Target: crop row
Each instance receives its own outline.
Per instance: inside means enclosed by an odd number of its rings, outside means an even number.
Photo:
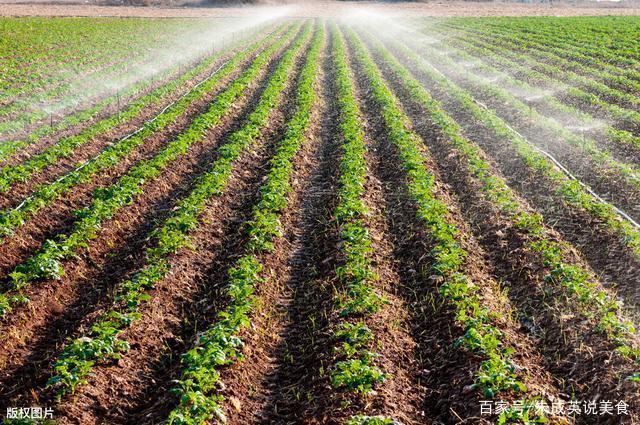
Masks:
[[[529,18],[523,19],[515,18],[498,18],[484,21],[491,27],[508,28],[525,36],[541,36],[545,38],[545,43],[555,47],[569,46],[575,51],[599,58],[604,61],[622,67],[632,67],[638,65],[637,51],[638,45],[634,36],[638,29],[636,19],[632,17],[610,16],[605,17],[557,18],[551,20],[544,18]],[[472,24],[483,24],[483,22],[477,21]],[[581,58],[581,60],[588,60],[588,58]]]
[[[176,66],[161,75],[157,75],[152,78],[136,82],[136,74],[140,72],[135,69],[131,69],[128,74],[123,74],[121,70],[114,70],[114,76],[102,75],[103,79],[116,78],[122,81],[135,81],[130,84],[126,84],[114,94],[112,90],[106,90],[87,89],[83,90],[72,98],[60,99],[43,99],[44,95],[35,95],[3,108],[1,114],[6,115],[6,119],[0,123],[0,135],[8,144],[0,153],[0,159],[4,159],[18,148],[26,146],[28,142],[38,141],[42,134],[47,135],[67,128],[97,116],[101,113],[117,107],[120,100],[124,102],[141,92],[147,87],[180,69]],[[48,111],[48,104],[58,104],[67,106],[54,113]],[[22,111],[18,114],[9,114],[21,108],[23,103],[30,106],[32,110]],[[26,136],[26,140],[20,140],[23,130],[29,126],[35,127],[32,132],[30,127],[29,132]],[[68,87],[60,87],[60,95],[67,95]],[[56,118],[54,124],[54,115],[63,114],[62,119]],[[106,98],[101,98],[96,94],[103,94],[108,91]],[[122,63],[122,68],[126,67],[128,63]],[[52,92],[47,94],[52,96],[56,94]]]
[[[512,50],[512,46],[496,43],[487,36],[483,37],[463,38],[492,51],[497,55],[506,57],[561,81],[588,92],[593,100],[579,91],[574,91],[567,93],[575,96],[587,104],[594,103],[599,100],[605,103],[612,103],[617,104],[619,108],[608,108],[607,112],[616,119],[623,120],[636,124],[640,123],[640,115],[634,108],[640,107],[640,98],[625,91],[610,87],[591,78],[583,76],[553,64],[549,64],[545,62]]]
[[[125,103],[150,87],[156,82],[161,82],[177,72],[179,73],[183,67],[178,65],[163,73],[163,75],[158,75],[150,79],[135,83],[113,95],[109,96],[95,104],[79,111],[65,116],[52,125],[44,124],[35,129],[23,138],[3,141],[0,145],[0,162],[4,161],[20,150],[30,145],[37,143],[43,138],[84,123],[89,121],[97,117],[113,108],[117,107],[120,102]],[[118,111],[118,116],[121,121],[127,112]],[[203,59],[203,62],[210,62],[211,57]],[[193,77],[194,73],[188,73]],[[176,77],[183,80],[184,78]]]
[[[27,126],[33,127],[48,134],[52,133],[51,127],[67,128],[68,114],[91,118],[102,112],[119,107],[120,101],[126,102],[128,97],[138,94],[142,88],[148,86],[155,80],[161,81],[164,77],[157,72],[151,77],[140,81],[140,73],[157,67],[163,68],[162,50],[151,41],[148,44],[156,47],[140,49],[140,57],[132,60],[131,55],[125,56],[107,66],[86,75],[74,74],[70,80],[47,86],[47,90],[30,93],[27,89],[23,89],[24,96],[6,105],[0,107],[0,116],[5,118],[0,124],[0,134],[3,140],[18,134]],[[176,39],[165,42],[167,48],[182,52],[185,48],[185,34]],[[168,70],[179,74],[182,69],[189,69],[195,60],[187,62],[179,59],[182,63],[160,73],[168,75]],[[48,120],[50,105],[60,109],[52,114]],[[122,86],[116,92],[109,86],[113,83]],[[61,123],[53,125],[54,115],[57,122],[60,115],[64,116]],[[210,51],[202,51],[202,56],[207,56]],[[86,113],[83,109],[89,107],[90,111]],[[33,137],[33,131],[30,131],[29,137]],[[190,28],[189,32],[193,32],[195,28]],[[160,36],[155,37],[157,43]],[[192,37],[198,37],[196,32]],[[22,141],[12,141],[19,144]],[[218,42],[218,46],[225,44]]]
[[[124,58],[118,63],[102,71],[101,75],[92,77],[83,82],[82,77],[77,75],[72,83],[55,87],[44,93],[38,93],[0,108],[0,116],[7,116],[6,120],[0,123],[0,133],[4,139],[16,134],[26,126],[37,123],[36,129],[30,132],[26,140],[13,140],[4,144],[0,152],[0,160],[30,142],[36,141],[41,137],[70,127],[97,116],[101,113],[117,108],[121,102],[125,103],[149,87],[155,82],[164,80],[170,75],[180,73],[182,69],[190,69],[190,64],[178,64],[149,78],[140,81],[141,69],[156,67],[158,59],[152,50],[148,50],[143,59],[133,62],[128,58]],[[69,105],[54,114],[63,114],[63,119],[53,125],[53,116],[48,121],[49,113],[43,105],[54,104]],[[103,85],[100,81],[116,81],[123,86],[115,93],[109,88]],[[26,104],[37,108],[13,117],[8,115]],[[55,98],[60,95],[64,98]]]
[[[460,339],[460,344],[483,358],[475,377],[473,388],[480,390],[488,398],[502,391],[525,392],[526,388],[520,379],[517,365],[511,359],[512,350],[504,344],[502,331],[494,325],[492,311],[483,305],[479,286],[471,281],[464,271],[465,264],[468,254],[458,240],[460,236],[458,228],[447,220],[449,206],[436,197],[435,177],[424,164],[428,161],[427,153],[421,149],[423,143],[419,136],[411,130],[410,121],[401,108],[397,100],[383,80],[382,75],[356,33],[350,32],[349,37],[355,48],[357,60],[368,80],[372,94],[380,108],[382,118],[387,129],[387,138],[396,148],[400,159],[400,163],[406,174],[409,195],[417,207],[417,217],[424,226],[432,245],[430,272],[437,277],[438,291],[443,301],[454,309],[457,323],[464,329],[464,335]]]
[[[339,165],[340,175],[337,195],[338,203],[333,213],[340,239],[339,249],[341,265],[335,270],[340,286],[336,308],[341,321],[333,332],[333,338],[338,345],[336,353],[340,360],[336,361],[330,372],[332,386],[337,389],[343,388],[347,390],[365,394],[371,392],[375,384],[382,382],[386,379],[385,374],[375,364],[376,353],[371,351],[374,335],[366,324],[366,318],[378,311],[384,300],[375,290],[373,286],[378,277],[373,268],[369,257],[371,252],[371,240],[369,228],[365,220],[367,209],[364,200],[367,166],[365,158],[366,149],[360,111],[355,96],[355,91],[348,65],[342,37],[337,28],[332,27],[333,64],[336,75],[335,82],[339,118],[337,123],[341,141],[342,158]]]
[[[585,77],[579,77],[584,84],[575,81],[571,81],[565,76],[567,72],[557,67],[543,63],[513,52],[507,49],[501,49],[481,40],[473,40],[472,45],[482,49],[484,55],[501,64],[507,64],[511,62],[524,69],[528,68],[536,72],[525,72],[528,77],[542,84],[553,83],[552,89],[563,93],[596,112],[605,114],[605,116],[635,129],[640,125],[640,113],[616,104],[615,100],[619,94],[612,92],[610,88],[601,87],[593,93],[588,90],[588,85],[592,83],[597,85],[598,83]],[[465,40],[460,40],[460,44],[470,44]],[[512,68],[505,65],[506,70]],[[572,85],[566,84],[568,80]]]
[[[261,256],[273,251],[273,241],[282,234],[280,218],[288,203],[288,195],[291,190],[291,176],[293,169],[293,161],[304,142],[311,119],[312,109],[316,101],[315,84],[320,52],[325,38],[324,31],[321,27],[314,36],[298,80],[295,92],[295,112],[286,125],[283,139],[279,142],[266,179],[260,190],[260,200],[253,208],[252,217],[247,226],[246,232],[249,237],[245,253],[228,271],[228,280],[226,292],[229,302],[225,310],[219,313],[213,324],[200,335],[194,347],[182,356],[182,373],[173,391],[179,396],[179,405],[170,413],[168,423],[176,425],[191,425],[204,423],[214,416],[224,421],[224,411],[221,404],[222,398],[215,390],[220,379],[219,368],[242,359],[242,340],[239,333],[249,325],[251,312],[255,302],[253,294],[256,286],[265,280],[260,276],[262,269]],[[251,123],[246,131],[252,138],[258,135],[259,127]],[[248,138],[244,135],[239,140]]]
[[[288,50],[269,79],[255,109],[249,116],[245,125],[239,130],[229,137],[229,141],[219,149],[219,156],[213,164],[208,172],[203,175],[191,193],[178,203],[174,212],[163,225],[151,233],[157,241],[156,245],[147,249],[144,267],[130,279],[121,284],[116,292],[114,307],[103,314],[92,326],[90,334],[76,339],[65,347],[54,366],[55,374],[49,381],[49,385],[56,385],[59,395],[74,391],[77,385],[84,383],[95,362],[100,360],[118,358],[130,348],[126,342],[118,339],[119,334],[134,322],[140,319],[139,306],[150,297],[144,292],[154,287],[155,283],[164,278],[171,269],[170,256],[182,248],[190,247],[189,235],[198,225],[198,217],[202,212],[210,198],[221,195],[231,175],[234,162],[256,139],[276,104],[293,66],[295,57],[310,31],[308,25],[304,33]]]
[[[109,132],[123,121],[128,121],[135,118],[149,108],[158,105],[164,99],[182,88],[184,84],[197,76],[217,61],[227,52],[223,52],[216,55],[209,56],[198,65],[179,77],[147,94],[131,103],[127,108],[120,112],[95,123],[76,135],[63,138],[56,143],[22,163],[0,169],[0,192],[7,192],[14,183],[27,181],[30,176],[61,159],[72,155],[77,149],[97,136]],[[145,82],[136,84],[132,92],[139,91],[147,87],[149,83]]]
[[[51,18],[44,24],[40,22],[45,18],[28,18],[19,20],[13,19],[1,19],[0,24],[3,33],[13,35],[0,41],[0,53],[3,57],[3,72],[0,78],[0,86],[2,93],[0,100],[4,103],[14,95],[34,92],[62,83],[67,82],[93,68],[99,68],[105,64],[115,63],[130,58],[132,52],[140,51],[145,52],[148,46],[154,43],[166,43],[182,31],[180,21],[162,23],[151,20],[133,20],[121,19],[107,20],[93,19]],[[120,37],[110,37],[113,31],[117,31]]]
[[[152,120],[147,121],[139,131],[121,139],[81,166],[66,174],[55,182],[42,184],[27,198],[18,206],[0,213],[0,232],[1,236],[7,236],[26,223],[28,219],[43,208],[49,205],[61,196],[80,184],[88,181],[99,172],[115,166],[137,147],[141,145],[148,138],[164,129],[182,115],[190,105],[200,99],[220,83],[220,81],[234,72],[238,65],[248,58],[263,44],[267,44],[279,34],[278,30],[264,39],[253,43],[244,50],[233,57],[219,69],[173,104],[164,110]]]
[[[76,212],[77,219],[70,234],[57,236],[57,240],[47,240],[39,252],[15,268],[10,274],[9,291],[16,291],[37,280],[50,278],[57,279],[64,273],[62,261],[86,246],[89,240],[96,238],[103,222],[111,218],[119,209],[133,202],[134,198],[143,192],[143,186],[158,177],[164,169],[177,159],[185,154],[190,146],[201,141],[208,130],[215,127],[261,71],[271,60],[271,56],[288,41],[296,30],[295,26],[283,37],[257,55],[249,67],[221,93],[213,101],[206,112],[194,119],[188,128],[170,142],[154,157],[140,162],[111,186],[96,191],[90,206]],[[11,301],[25,302],[23,296],[8,296],[4,292],[0,297],[0,313],[4,314],[10,309]]]
[[[436,28],[443,23],[447,25],[458,25],[462,27],[495,28],[500,29],[509,28],[513,34],[522,33],[524,37],[533,34],[540,34],[544,37],[554,35],[554,39],[548,40],[553,46],[560,45],[575,47],[577,51],[592,54],[597,57],[600,53],[607,56],[601,58],[611,63],[616,63],[616,59],[620,61],[619,65],[623,67],[632,67],[637,60],[637,50],[638,45],[635,35],[638,29],[636,17],[626,16],[600,16],[588,17],[555,17],[551,20],[547,17],[518,17],[470,18],[454,18],[444,21],[437,19],[416,19],[415,22],[419,24],[426,22]],[[612,54],[616,56],[613,60]]]
[[[547,272],[543,279],[546,283],[562,286],[582,307],[581,311],[588,311],[599,319],[598,329],[618,345],[619,352],[636,360],[640,353],[633,345],[631,336],[635,333],[634,326],[620,316],[620,307],[615,298],[603,291],[595,276],[578,265],[573,264],[567,259],[568,248],[561,243],[553,240],[544,224],[543,219],[539,214],[527,212],[519,203],[518,198],[502,178],[492,174],[490,166],[482,157],[479,148],[465,137],[462,129],[429,94],[421,84],[378,42],[376,49],[393,71],[412,98],[421,104],[433,123],[435,123],[453,149],[463,155],[468,168],[474,179],[478,181],[487,200],[496,205],[515,227],[528,235],[527,248],[538,255]],[[484,114],[489,120],[493,118],[487,110],[479,109],[475,114]],[[450,85],[446,90],[450,93],[461,90]]]
[[[74,79],[66,84],[61,83],[53,85],[48,85],[46,90],[31,92],[26,91],[20,92],[21,96],[13,99],[5,105],[0,106],[0,117],[2,121],[0,129],[0,134],[20,129],[24,125],[36,122],[46,116],[47,112],[36,109],[44,105],[62,103],[74,104],[76,99],[68,98],[62,99],[71,91],[82,90],[82,97],[85,98],[100,91],[101,87],[96,86],[96,79],[110,79],[117,78],[124,81],[135,76],[135,70],[129,69],[133,64],[130,58],[124,57],[117,61],[111,61],[81,74],[76,74]],[[153,58],[145,57],[146,62]],[[139,63],[144,65],[144,60]]]
[[[523,29],[516,30],[512,27],[492,23],[488,28],[492,33],[504,39],[513,40],[515,36],[526,43],[526,49],[534,49],[541,52],[548,53],[567,60],[556,62],[568,65],[573,70],[607,81],[637,89],[640,73],[631,67],[620,66],[620,61],[627,65],[637,65],[638,62],[630,57],[624,58],[618,53],[614,53],[602,48],[602,45],[596,47],[592,44],[593,38],[580,43],[568,43],[566,39],[549,32],[540,32],[532,34]],[[594,73],[595,69],[603,70],[602,74]]]
[[[485,30],[477,28],[465,28],[475,35],[498,46],[508,48],[521,54],[525,54],[544,61],[550,65],[556,66],[571,72],[573,75],[588,79],[603,80],[602,86],[612,86],[621,87],[623,94],[627,91],[636,91],[640,89],[640,72],[632,70],[620,68],[600,60],[592,59],[593,64],[586,65],[579,61],[564,59],[563,56],[580,56],[567,47],[562,48],[546,46],[545,40],[526,39],[526,49],[522,48],[522,43],[519,39],[521,34],[514,34],[506,29],[495,29]],[[632,95],[619,97],[634,106],[640,105],[640,100]],[[594,83],[591,87],[597,87]],[[614,93],[618,90],[612,89]],[[621,73],[630,77],[621,75]]]

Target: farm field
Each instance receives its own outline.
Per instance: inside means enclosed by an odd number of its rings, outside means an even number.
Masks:
[[[202,18],[0,18],[0,420],[8,424],[335,424],[358,425],[417,424],[640,424],[640,297],[640,18],[632,16],[564,17],[394,17],[366,7],[347,9],[337,18],[274,7],[234,17]]]

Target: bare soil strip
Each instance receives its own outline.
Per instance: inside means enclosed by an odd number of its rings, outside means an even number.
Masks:
[[[336,134],[337,110],[335,102],[334,74],[331,57],[332,51],[331,42],[327,41],[320,80],[320,100],[308,142],[298,159],[294,180],[297,184],[282,222],[287,230],[284,238],[277,241],[276,250],[278,257],[270,261],[270,268],[278,267],[268,289],[274,302],[270,309],[267,304],[257,316],[263,328],[273,329],[267,320],[276,321],[277,325],[267,338],[268,369],[257,372],[260,383],[247,394],[257,408],[253,413],[241,405],[240,411],[230,416],[239,420],[246,419],[246,423],[293,423],[307,421],[310,416],[308,411],[316,407],[310,387],[317,380],[324,361],[319,358],[324,351],[316,346],[317,340],[326,337],[332,290],[326,279],[335,265],[336,231],[331,228],[330,215],[335,205],[335,193],[337,185],[339,148]],[[238,398],[241,393],[229,385],[228,396]],[[259,391],[260,397],[252,395]]]
[[[395,80],[391,71],[383,66],[387,80],[398,95],[415,125],[417,131],[427,143],[438,166],[439,173],[455,195],[464,218],[468,223],[484,252],[491,268],[509,290],[508,295],[512,305],[516,308],[522,331],[526,333],[544,356],[543,363],[544,369],[554,374],[558,383],[563,383],[562,390],[564,394],[574,394],[578,399],[589,400],[599,397],[612,400],[628,399],[634,392],[632,384],[620,380],[633,372],[633,366],[614,354],[615,345],[605,339],[595,330],[596,324],[583,318],[579,311],[571,310],[571,302],[543,281],[545,268],[525,246],[527,235],[521,232],[482,196],[482,189],[472,178],[463,158],[440,137],[438,131],[426,117],[424,111]],[[574,252],[573,262],[588,268]],[[532,209],[521,199],[522,208],[526,210]],[[560,236],[551,232],[555,240],[561,240]],[[499,175],[495,167],[492,172]]]
[[[198,144],[145,190],[144,194],[137,198],[135,203],[122,209],[113,219],[103,225],[99,238],[91,243],[86,253],[67,264],[67,274],[59,281],[47,281],[30,288],[28,295],[32,299],[28,309],[12,315],[3,326],[7,349],[3,354],[2,388],[6,388],[0,400],[9,397],[16,399],[14,393],[24,391],[23,386],[33,384],[34,375],[40,378],[35,383],[42,385],[46,377],[40,366],[45,365],[56,346],[68,336],[76,334],[83,322],[91,321],[108,300],[112,285],[118,282],[140,264],[143,248],[147,242],[148,232],[160,221],[169,214],[176,200],[188,193],[194,182],[216,156],[217,145],[229,134],[241,125],[242,119],[256,101],[265,82],[280,54],[275,54],[268,70],[263,71],[261,78],[256,79],[243,98],[238,100],[232,113],[207,135],[207,142]]]
[[[324,144],[326,139],[321,132],[325,106],[317,103],[305,143],[294,160],[294,171],[291,177],[292,187],[287,206],[280,219],[284,235],[276,239],[274,253],[267,254],[262,258],[264,282],[256,288],[257,307],[252,317],[252,326],[241,336],[246,342],[243,361],[221,371],[222,380],[225,387],[220,393],[228,400],[226,414],[230,424],[260,423],[266,419],[264,411],[273,396],[281,390],[274,374],[282,363],[291,361],[283,343],[288,340],[291,323],[288,318],[293,299],[301,288],[297,284],[296,279],[308,275],[315,264],[311,259],[316,253],[309,244],[321,235],[319,230],[325,222],[323,217],[329,192],[325,187],[330,157]],[[318,81],[326,82],[322,75]],[[325,98],[326,94],[321,92],[320,97]]]

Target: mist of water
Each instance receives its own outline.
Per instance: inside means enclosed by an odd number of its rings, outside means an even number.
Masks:
[[[448,40],[457,35],[452,32],[445,35],[430,27],[429,21],[416,21],[386,16],[378,11],[363,8],[347,15],[343,19],[348,24],[361,26],[373,34],[381,34],[383,39],[400,41],[413,50],[420,53],[423,59],[439,72],[452,81],[465,81],[498,86],[510,95],[562,125],[567,130],[584,137],[584,133],[600,132],[612,124],[605,119],[592,117],[582,112],[570,113],[566,111],[558,111],[551,103],[570,87],[562,83],[537,86],[528,82],[514,83],[515,75],[491,67],[483,59],[463,54],[461,50],[451,45]],[[453,62],[453,66],[439,64],[437,58],[438,54]],[[380,33],[376,28],[384,28],[384,33]]]
[[[140,52],[124,60],[128,62],[124,69],[114,70],[105,69],[80,78],[70,83],[63,96],[51,100],[31,101],[28,106],[31,111],[41,111],[48,115],[65,115],[82,104],[93,103],[107,97],[121,94],[134,84],[157,77],[172,69],[184,71],[202,57],[222,49],[237,41],[247,38],[287,15],[291,12],[292,6],[267,6],[248,8],[243,16],[238,18],[194,19],[192,28],[187,28],[159,45],[148,46],[145,52]],[[60,72],[66,72],[63,68]]]

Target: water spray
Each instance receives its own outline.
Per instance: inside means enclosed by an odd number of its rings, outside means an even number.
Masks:
[[[178,69],[181,75],[184,70],[183,63],[189,64],[207,55],[211,46],[211,39],[216,41],[213,47],[213,53],[220,50],[220,37],[223,38],[223,48],[226,36],[231,35],[236,39],[236,33],[245,35],[260,31],[260,29],[273,24],[279,18],[291,13],[292,6],[278,6],[256,8],[255,13],[251,13],[239,20],[209,29],[172,36],[170,45],[176,47],[169,52],[163,42],[153,46],[149,54],[144,56],[144,60],[138,61],[130,60],[125,62],[122,67],[125,72],[112,72],[110,66],[91,75],[84,76],[72,83],[66,93],[48,101],[42,99],[35,104],[30,100],[29,107],[33,109],[40,109],[43,113],[43,122],[47,122],[46,115],[60,111],[64,114],[77,112],[69,103],[69,99],[76,96],[82,99],[82,104],[98,102],[108,96],[112,96],[115,89],[125,90],[133,84],[154,77],[158,74],[170,69]],[[53,120],[49,117],[49,124]]]
[[[116,91],[117,106],[118,122],[120,122],[120,97],[119,90]]]

